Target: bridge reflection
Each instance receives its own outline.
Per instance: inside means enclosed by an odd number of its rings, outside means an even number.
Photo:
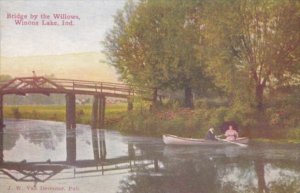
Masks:
[[[140,148],[130,142],[128,145],[128,151],[126,156],[120,156],[112,158],[107,158],[106,156],[107,152],[105,138],[105,130],[92,129],[91,135],[92,141],[93,159],[80,160],[76,159],[76,134],[73,130],[67,131],[66,138],[66,161],[52,161],[49,159],[44,161],[32,162],[28,162],[25,159],[19,162],[11,161],[5,161],[3,143],[4,132],[2,127],[0,134],[0,171],[2,174],[1,178],[9,178],[17,182],[34,182],[35,184],[39,182],[45,182],[60,174],[59,179],[69,179],[95,176],[100,175],[104,175],[108,172],[129,172],[135,171],[135,168],[148,166],[152,165],[156,172],[159,172],[158,161],[157,159],[152,160],[148,157],[135,151]]]

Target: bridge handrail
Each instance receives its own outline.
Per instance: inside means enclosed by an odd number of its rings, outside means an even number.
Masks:
[[[88,92],[102,93],[111,94],[118,94],[130,96],[137,94],[140,95],[147,95],[152,94],[153,89],[149,88],[142,89],[135,86],[125,84],[121,83],[116,83],[96,81],[70,79],[66,79],[48,78],[41,76],[36,77],[18,77],[14,79],[0,82],[0,91],[4,89],[5,90],[14,89],[18,90],[18,88],[14,88],[15,85],[19,86],[20,83],[14,81],[20,81],[26,84],[33,86],[38,86],[34,89],[43,88],[48,88],[44,86],[49,83],[51,85],[56,87],[50,89],[59,89],[63,91],[71,91],[69,90]],[[10,83],[13,86],[10,89]],[[42,84],[35,84],[42,82]]]
[[[128,86],[127,84],[117,83],[108,82],[96,81],[81,80],[71,79],[56,79],[50,78],[52,79],[48,79],[54,81],[54,82],[65,83],[76,83],[74,82],[78,83],[77,82],[81,83],[100,84],[115,85],[124,86]]]

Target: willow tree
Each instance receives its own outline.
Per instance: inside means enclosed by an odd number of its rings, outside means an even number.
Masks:
[[[207,7],[207,13],[209,16],[206,20],[206,37],[211,43],[215,49],[213,53],[216,54],[211,59],[218,62],[212,63],[210,67],[214,74],[217,70],[219,73],[215,76],[220,85],[226,83],[224,80],[228,79],[228,74],[220,72],[220,68],[231,69],[238,73],[232,74],[229,73],[229,76],[242,76],[236,78],[235,84],[241,80],[245,80],[251,89],[255,100],[256,106],[259,111],[263,111],[264,103],[264,98],[269,88],[273,88],[283,84],[287,84],[300,74],[299,68],[300,62],[300,2],[295,0],[230,0],[226,1],[218,0],[212,0]]]
[[[161,88],[161,89],[168,88],[175,90],[184,89],[185,97],[184,103],[186,107],[193,107],[193,89],[197,89],[206,87],[209,80],[203,73],[203,68],[204,62],[197,57],[195,46],[199,41],[200,32],[194,24],[193,14],[197,12],[197,3],[193,1],[173,0],[175,1],[159,0],[153,0],[149,1],[142,1],[136,4],[132,3],[128,3],[123,10],[118,13],[115,18],[115,26],[108,34],[104,43],[109,61],[114,66],[125,81],[143,86]]]

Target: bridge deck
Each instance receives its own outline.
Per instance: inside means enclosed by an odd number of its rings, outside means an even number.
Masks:
[[[110,97],[127,98],[136,95],[143,96],[145,99],[152,100],[152,89],[143,89],[145,90],[136,89],[130,86],[125,84],[104,82],[88,81],[82,80],[58,79],[51,79],[40,76],[41,77],[21,77],[13,79],[9,81],[0,83],[0,94],[4,95],[7,94],[11,94],[24,95],[28,93],[33,93],[50,95],[51,93],[70,94],[96,95],[101,95]]]

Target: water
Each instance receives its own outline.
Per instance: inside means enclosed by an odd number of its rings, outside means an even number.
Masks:
[[[197,193],[253,193],[267,192],[272,193],[300,193],[300,145],[278,145],[262,143],[251,143],[248,148],[243,148],[233,145],[212,147],[194,146],[167,146],[162,143],[161,139],[144,137],[124,136],[117,132],[111,131],[100,132],[99,130],[91,130],[89,126],[83,125],[77,125],[76,131],[66,132],[64,123],[41,121],[6,121],[6,127],[0,136],[3,140],[2,156],[4,161],[0,166],[0,193],[36,192],[57,193],[65,192],[76,193],[87,193],[91,192],[108,193]]]

